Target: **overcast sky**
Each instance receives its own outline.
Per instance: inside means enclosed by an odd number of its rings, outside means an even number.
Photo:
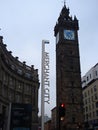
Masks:
[[[50,115],[50,111],[54,106],[55,108],[55,99],[56,99],[55,95],[56,91],[55,86],[55,46],[54,27],[55,25],[58,17],[64,4],[63,0],[35,0],[37,1],[31,0],[0,0],[0,29],[1,27],[0,35],[2,35],[4,39],[3,40],[6,45],[7,43],[7,49],[13,52],[13,56],[18,56],[20,61],[26,61],[26,64],[30,66],[30,65],[34,65],[35,69],[39,69],[39,79],[41,76],[40,77],[41,69],[41,52],[42,40],[45,39],[50,41],[50,46],[49,44],[46,48],[47,50],[50,54],[50,81],[51,85],[50,90],[51,98],[50,105],[45,105],[45,111],[46,114]],[[81,70],[81,74],[82,76],[93,66],[98,62],[98,39],[97,41],[98,35],[98,0],[67,0],[66,2],[66,6],[69,7],[70,11],[70,16],[71,14],[73,18],[75,14],[79,21],[79,44],[80,54]],[[39,104],[39,110],[40,108],[40,103]],[[40,102],[40,98],[39,101]]]

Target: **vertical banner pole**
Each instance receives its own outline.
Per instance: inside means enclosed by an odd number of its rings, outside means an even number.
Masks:
[[[45,57],[44,59],[45,46],[44,41],[42,41],[42,62],[41,75],[41,130],[44,130],[44,63]]]
[[[49,88],[46,88],[46,86],[49,86],[49,81],[47,80],[49,78],[45,75],[50,72],[48,72],[49,71],[49,61],[47,61],[47,59],[49,60],[49,57],[47,58],[47,55],[46,54],[49,54],[45,52],[45,44],[49,44],[49,41],[46,40],[42,40],[42,64],[41,64],[42,66],[41,66],[41,130],[44,130],[44,109],[45,109],[45,102],[47,102],[49,104],[49,100],[50,100]],[[49,98],[45,101],[45,98]],[[47,64],[48,64],[48,68],[47,68]],[[44,58],[47,58],[47,59]],[[45,60],[46,60],[46,61]],[[49,74],[48,74],[49,75]],[[47,90],[47,91],[46,90]]]

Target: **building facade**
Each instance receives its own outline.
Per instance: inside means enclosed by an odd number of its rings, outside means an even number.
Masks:
[[[51,120],[48,120],[48,121],[44,123],[44,129],[47,130],[51,130]]]
[[[8,115],[10,103],[17,103],[32,104],[32,128],[34,128],[36,130],[38,125],[38,94],[39,84],[38,71],[36,68],[35,70],[33,65],[30,67],[26,65],[26,62],[23,62],[23,63],[18,60],[18,57],[14,57],[12,56],[12,52],[7,50],[6,46],[3,42],[3,38],[4,37],[0,36],[0,117],[1,117],[0,119],[3,119],[3,130],[7,130],[8,118],[9,118]]]
[[[86,124],[88,128],[92,128],[98,126],[98,63],[88,71],[82,78],[83,95],[84,113],[85,121],[85,125]]]
[[[56,92],[57,102],[57,129],[63,130],[67,129],[66,130],[72,129],[73,130],[78,128],[81,129],[83,128],[83,122],[84,124],[83,115],[83,108],[82,93],[81,80],[80,61],[79,52],[78,33],[79,28],[78,23],[78,21],[76,17],[72,18],[69,14],[69,9],[68,9],[65,4],[64,7],[62,9],[54,30],[54,34],[56,38],[56,88],[57,94]],[[61,119],[60,119],[59,108],[61,103],[65,104],[65,115],[62,121]]]

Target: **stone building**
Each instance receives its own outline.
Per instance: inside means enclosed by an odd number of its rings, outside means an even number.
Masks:
[[[17,103],[32,104],[32,128],[35,128],[33,129],[37,130],[38,122],[38,93],[39,85],[38,70],[33,68],[35,67],[32,65],[31,67],[26,65],[26,62],[23,62],[23,63],[18,60],[18,57],[14,57],[12,56],[12,52],[7,50],[6,46],[3,42],[3,38],[4,37],[0,36],[0,117],[2,117],[2,119],[0,118],[2,120],[4,118],[3,130],[7,130],[8,117],[9,108],[9,104],[12,103]]]
[[[89,128],[91,128],[98,127],[98,63],[90,69],[82,78],[83,95],[84,112],[85,122],[85,126]]]

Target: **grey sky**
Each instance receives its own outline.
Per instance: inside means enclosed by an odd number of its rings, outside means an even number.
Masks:
[[[55,46],[54,27],[55,25],[58,17],[63,6],[63,0],[39,0],[35,1],[31,0],[0,0],[0,26],[1,30],[0,33],[4,38],[4,43],[7,44],[7,48],[12,51],[13,56],[18,56],[20,61],[26,61],[28,66],[34,64],[35,68],[35,69],[39,69],[39,73],[40,75],[41,67],[41,44],[43,39],[46,39],[50,41],[50,46],[49,44],[48,50],[50,53],[50,65],[51,69],[50,73],[51,91],[51,103],[50,105],[46,105],[46,111],[50,116],[50,111],[55,105]],[[75,14],[79,21],[79,28],[80,26],[79,35],[79,46],[80,50],[81,70],[81,74],[82,76],[93,66],[98,62],[98,44],[97,40],[98,30],[98,0],[67,0],[66,5],[70,10],[70,14],[73,18]]]

